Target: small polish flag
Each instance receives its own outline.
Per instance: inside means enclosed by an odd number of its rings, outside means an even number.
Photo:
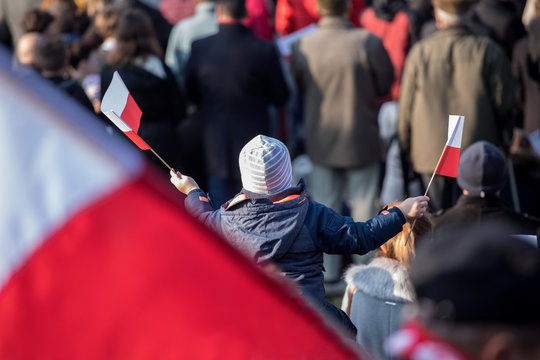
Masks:
[[[117,71],[115,71],[111,82],[107,90],[104,95],[101,106],[101,111],[131,140],[142,150],[149,150],[150,146],[137,134],[140,124],[140,120],[142,112],[132,97]]]
[[[442,154],[436,167],[435,174],[456,178],[457,176],[460,152],[461,143],[463,128],[464,116],[454,115],[449,115],[448,139]]]

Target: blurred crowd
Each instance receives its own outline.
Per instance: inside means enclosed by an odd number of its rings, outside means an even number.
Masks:
[[[377,358],[446,359],[538,359],[539,301],[538,254],[512,236],[520,235],[539,236],[540,223],[540,0],[215,0],[0,0],[0,42],[13,52],[13,68],[22,77],[37,72],[86,107],[111,132],[115,132],[101,112],[101,100],[115,72],[119,73],[142,113],[139,135],[176,170],[194,177],[217,208],[235,196],[243,186],[238,161],[239,152],[248,141],[261,133],[282,140],[291,155],[293,180],[305,179],[309,198],[359,222],[372,218],[384,207],[393,208],[406,197],[423,195],[429,183],[430,211],[370,255],[366,260],[325,254],[325,281],[329,284],[342,281],[344,273],[346,288],[342,307],[358,329],[357,340]],[[449,114],[465,116],[458,177],[432,176],[447,139]],[[445,356],[414,357],[422,346],[441,350]],[[431,237],[423,253],[408,272],[419,241]],[[403,307],[416,304],[416,320],[402,322]],[[482,282],[483,272],[503,277],[504,286]],[[499,232],[476,226],[494,223],[503,226]],[[500,354],[506,350],[511,357],[488,357],[486,353]],[[144,153],[163,170],[163,166],[149,151]],[[455,242],[459,227],[469,229]],[[521,264],[510,256],[524,258]],[[503,291],[523,292],[509,295]]]

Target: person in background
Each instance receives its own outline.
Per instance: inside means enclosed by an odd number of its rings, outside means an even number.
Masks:
[[[165,61],[173,72],[179,85],[184,89],[185,66],[190,54],[192,42],[216,33],[218,30],[218,26],[214,11],[215,7],[215,2],[210,0],[198,0],[194,15],[178,22],[172,29],[166,51]]]
[[[459,198],[456,205],[448,209],[440,215],[434,218],[435,232],[441,231],[446,227],[451,227],[469,223],[480,223],[489,221],[507,224],[514,234],[536,234],[540,226],[540,222],[513,211],[499,196],[508,179],[508,169],[506,161],[501,151],[491,143],[484,141],[471,144],[460,156],[457,178],[457,182],[463,193]]]
[[[280,36],[285,36],[302,29],[312,24],[316,24],[320,20],[319,5],[317,0],[277,0],[275,14],[275,32]],[[358,28],[359,24],[359,17],[366,5],[366,1],[362,0],[347,0],[347,6],[350,10],[348,16],[351,23]]]
[[[89,110],[94,112],[93,105],[78,82],[70,76],[67,70],[68,59],[67,46],[60,35],[42,35],[36,43],[34,53],[35,61],[35,65],[40,71],[42,76],[50,81],[59,87]]]
[[[407,223],[403,225],[403,230],[378,248],[375,252],[375,256],[368,265],[355,265],[346,270],[345,277],[347,286],[342,303],[342,309],[348,314],[358,331],[356,339],[375,359],[391,359],[384,351],[383,344],[385,339],[400,328],[402,321],[402,311],[405,306],[415,301],[416,297],[414,290],[410,281],[407,268],[414,259],[415,249],[422,241],[426,241],[431,234],[432,224],[430,214],[417,218],[411,234],[411,225]],[[400,202],[389,204],[388,208],[399,206]]]
[[[78,52],[75,71],[73,76],[79,83],[92,103],[95,113],[101,116],[101,83],[100,72],[104,65],[104,59],[100,51],[90,46],[81,46]]]
[[[246,0],[245,3],[247,14],[241,23],[251,30],[255,36],[271,41],[273,40],[273,31],[272,20],[273,8],[267,0]],[[200,1],[196,0],[161,0],[159,7],[163,15],[167,18],[170,23],[175,24],[195,15],[197,12],[197,6]]]
[[[88,41],[88,38],[83,39],[77,55],[78,59],[76,69],[77,78],[79,82],[92,102],[94,109],[97,114],[102,114],[100,109],[102,93],[101,84],[101,72],[105,65],[107,57],[116,45],[116,39],[115,35],[118,22],[121,15],[126,9],[125,5],[108,4],[104,6],[96,15],[91,26],[100,41],[99,47],[94,41]]]
[[[526,31],[521,19],[525,4],[525,0],[478,0],[471,9],[469,16],[469,23],[472,28],[480,26],[488,29],[489,36],[503,48],[510,61],[513,56],[513,48],[517,41],[526,35]]]
[[[119,19],[122,14],[127,8],[123,5],[116,5],[112,4],[104,6],[102,10],[97,13],[94,19],[94,24],[97,35],[102,39],[102,44],[100,45],[100,49],[103,53],[104,58],[116,46],[116,39],[115,34]]]
[[[517,191],[519,199],[520,211],[521,213],[533,218],[540,219],[540,182],[540,155],[536,153],[527,135],[523,129],[515,128],[513,139],[509,155],[511,159],[515,175]],[[510,186],[505,186],[501,191],[500,197],[509,204],[512,203],[512,198]]]
[[[215,211],[206,195],[192,178],[171,170],[171,181],[179,191],[186,195],[185,204],[187,210],[208,226],[221,234],[235,246],[259,264],[263,265],[269,261],[275,263],[285,275],[297,282],[308,299],[314,300],[318,308],[331,315],[352,332],[356,334],[356,329],[345,313],[325,300],[325,291],[323,277],[323,253],[361,254],[376,248],[401,231],[406,221],[422,217],[426,210],[429,197],[406,198],[399,206],[387,210],[365,222],[355,222],[352,218],[339,215],[328,207],[308,199],[303,181],[296,186],[291,183],[292,179],[291,159],[286,146],[277,139],[259,135],[248,142],[240,152],[238,159],[242,181],[242,191]]]
[[[149,18],[152,24],[154,31],[154,35],[158,41],[159,45],[162,50],[166,49],[172,26],[165,18],[158,9],[154,7],[149,5],[145,2],[141,0],[114,0],[114,4],[124,5],[130,9],[136,9],[145,13]]]
[[[25,32],[23,25],[21,20],[25,12],[33,8],[37,8],[40,6],[41,0],[0,0],[0,43],[5,45],[9,49],[15,48],[16,45],[19,39]]]
[[[466,27],[467,13],[473,2],[469,0],[433,0],[434,12],[439,31],[416,43],[409,52],[406,60],[401,82],[398,116],[398,135],[405,166],[411,166],[415,173],[420,175],[425,189],[436,167],[437,162],[448,136],[448,116],[452,114],[463,115],[465,119],[461,148],[464,149],[474,142],[481,140],[489,141],[497,146],[508,146],[514,124],[513,115],[515,103],[514,92],[514,82],[508,58],[501,47],[487,37],[475,35]],[[443,176],[435,176],[429,189],[430,203],[433,212],[453,206],[459,194],[455,179]],[[404,174],[414,173],[406,168]]]
[[[119,73],[130,93],[142,112],[138,134],[162,157],[172,166],[177,166],[178,150],[178,144],[176,134],[176,128],[183,119],[185,112],[185,99],[177,84],[171,71],[163,61],[161,49],[155,36],[150,18],[141,10],[135,9],[127,9],[120,18],[116,30],[116,45],[107,56],[107,63],[101,72],[101,90],[103,95],[108,87],[115,71]],[[163,169],[163,164],[150,153],[148,157]]]
[[[406,56],[411,45],[412,33],[411,21],[410,21],[406,4],[404,0],[374,0],[371,5],[362,12],[360,16],[360,26],[380,37],[387,52],[392,62],[394,70],[394,80],[388,101],[394,101],[398,100],[402,72]]]
[[[17,42],[15,55],[16,57],[16,63],[24,67],[31,67],[35,66],[35,49],[37,42],[41,39],[42,34],[37,32],[31,32],[23,35]]]
[[[185,69],[186,98],[197,107],[203,128],[205,162],[210,196],[216,204],[223,203],[234,195],[241,186],[237,158],[239,152],[246,142],[257,134],[271,135],[272,107],[282,107],[289,97],[289,89],[284,76],[276,46],[268,41],[257,38],[242,22],[247,13],[244,0],[219,0],[215,9],[219,27],[218,33],[193,42],[190,56]]]
[[[318,0],[321,16],[318,29],[306,35],[293,45],[290,63],[291,73],[303,103],[303,118],[306,152],[313,164],[313,170],[309,185],[313,199],[341,213],[345,202],[353,217],[356,221],[364,221],[375,215],[377,207],[375,202],[378,194],[382,155],[378,124],[379,99],[389,94],[394,77],[393,66],[380,38],[363,29],[354,28],[348,18],[348,0]],[[341,276],[341,258],[328,256],[325,265],[328,270],[325,274],[328,282],[338,281]]]
[[[55,32],[51,25],[53,24],[54,20],[53,16],[49,12],[36,8],[26,11],[21,21],[23,26],[26,33],[31,32],[35,32],[47,34],[54,34]]]
[[[540,14],[540,1],[537,0],[531,20],[527,23],[528,35],[517,42],[513,49],[512,66],[513,74],[516,80],[516,94],[519,111],[517,125],[525,130],[528,135],[536,132],[540,132],[540,112],[537,107],[540,102],[540,17],[536,14]]]
[[[422,244],[417,251],[409,273],[418,300],[414,308],[409,310],[409,318],[400,330],[390,336],[385,345],[388,353],[396,359],[409,360],[431,359],[482,360],[535,360],[540,358],[540,275],[540,258],[537,246],[507,234],[508,230],[493,223],[469,226],[461,224],[457,227],[435,235],[433,241]]]

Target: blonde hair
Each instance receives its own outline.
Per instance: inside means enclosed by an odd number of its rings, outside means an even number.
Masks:
[[[376,251],[376,256],[384,257],[396,260],[407,267],[414,258],[415,254],[415,244],[417,239],[430,234],[433,226],[430,214],[425,213],[422,217],[417,219],[413,230],[407,242],[407,239],[412,225],[407,221],[403,226],[402,231],[389,240]],[[390,208],[398,206],[401,202],[393,202],[387,207]]]

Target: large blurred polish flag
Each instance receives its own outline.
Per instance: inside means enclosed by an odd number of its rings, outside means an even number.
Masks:
[[[0,359],[337,359],[358,358],[358,352],[348,344],[291,289],[261,271],[227,244],[183,212],[179,193],[165,180],[148,168],[140,152],[120,135],[108,136],[103,124],[67,97],[39,79],[26,77],[23,82],[9,72],[10,59],[0,53],[0,321]]]

